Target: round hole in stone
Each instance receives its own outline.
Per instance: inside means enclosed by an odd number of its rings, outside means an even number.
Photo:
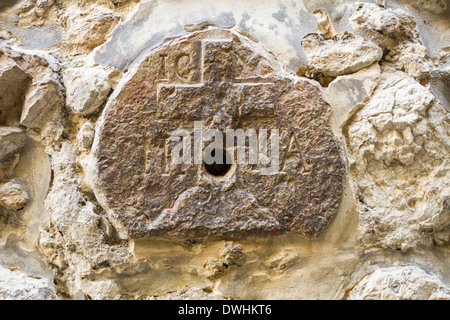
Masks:
[[[215,162],[211,164],[208,164],[204,162],[204,166],[206,171],[213,176],[220,177],[222,177],[226,175],[230,170],[232,166],[232,162],[231,158],[228,153],[224,150],[218,150],[221,154],[222,158],[222,163],[217,163]],[[211,156],[213,157],[217,156],[215,154],[216,150],[211,151]]]

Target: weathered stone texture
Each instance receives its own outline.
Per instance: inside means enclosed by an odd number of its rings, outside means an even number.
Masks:
[[[23,209],[28,202],[29,201],[29,197],[27,193],[21,185],[9,182],[4,184],[0,186],[0,206],[4,207],[8,209],[16,210]]]
[[[17,65],[16,70],[21,73],[19,79],[21,82],[14,86],[13,90],[8,90],[9,95],[4,97],[8,104],[12,104],[10,108],[13,114],[3,121],[10,125],[15,125],[20,124],[30,128],[43,128],[48,121],[49,115],[63,105],[63,94],[64,90],[59,77],[60,63],[51,55],[46,52],[37,50],[25,50],[16,46],[0,45],[0,52],[8,61],[12,61]],[[17,96],[14,100],[9,100],[11,93],[17,91]],[[9,88],[12,88],[13,83],[9,83]]]
[[[368,209],[361,217],[363,225],[363,239],[369,243],[377,243],[384,247],[407,249],[433,240],[439,243],[448,241],[448,210],[444,209],[445,196],[450,193],[448,164],[449,156],[449,138],[450,126],[446,112],[429,91],[404,73],[399,72],[395,74],[385,74],[381,82],[369,103],[362,108],[354,117],[347,130],[347,138],[350,154],[350,167],[357,180],[363,203]],[[438,120],[439,126],[434,125]]]
[[[392,266],[377,269],[370,274],[366,276],[349,292],[349,300],[450,300],[450,288],[435,275],[429,273],[417,266],[402,266],[396,267]]]
[[[64,74],[64,84],[66,88],[66,104],[75,112],[85,115],[89,115],[98,111],[106,101],[113,87],[117,83],[116,78],[118,75],[114,68],[108,68],[100,66],[94,67],[83,67],[67,69]]]
[[[363,3],[355,5],[354,11],[350,17],[350,20],[354,28],[369,37],[383,48],[390,48],[412,38],[414,34],[416,23],[414,17],[403,10],[397,9],[386,8],[370,3]]]
[[[350,17],[351,25],[358,31],[368,37],[382,48],[386,52],[385,60],[391,63],[396,70],[404,71],[415,78],[420,82],[425,84],[430,80],[431,65],[427,55],[427,49],[423,44],[414,17],[403,10],[397,9],[384,8],[373,4],[363,4],[355,5],[354,10]]]
[[[379,82],[380,76],[380,67],[378,63],[374,63],[373,65],[350,75],[339,76],[333,81],[329,85],[327,89],[327,97],[334,111],[334,115],[339,126],[342,127],[352,116],[352,115],[368,102]]]
[[[439,99],[447,111],[450,112],[450,93],[448,89],[448,85],[450,82],[450,48],[448,47],[441,50],[439,54],[435,69],[433,71],[433,77],[431,81],[431,89],[433,92]]]
[[[318,0],[180,0],[174,1],[134,0],[4,0],[0,2],[0,299],[151,299],[413,299],[450,300],[450,88],[450,6],[443,0],[340,1]],[[198,164],[170,166],[170,153],[177,141],[167,140],[175,129],[194,130],[194,121],[202,121],[204,129],[280,129],[280,171],[273,175],[262,175],[263,166],[232,163],[228,166]],[[236,148],[229,148],[226,154],[236,153]]]
[[[94,9],[90,12],[84,12],[67,17],[66,22],[69,32],[67,33],[65,41],[71,46],[73,46],[78,52],[80,49],[91,50],[105,42],[108,35],[114,28],[120,20],[120,15],[119,15],[112,11],[105,11],[107,10],[99,11]]]
[[[382,56],[382,49],[373,43],[365,40],[350,33],[345,32],[328,37],[318,34],[313,34],[306,36],[302,42],[302,47],[308,57],[308,64],[314,72],[320,73],[324,75],[333,77],[353,73],[363,68],[367,67],[380,60]]]
[[[28,275],[20,270],[0,268],[0,300],[59,300],[57,295],[51,284],[47,279],[32,275]]]
[[[131,238],[155,235],[173,237],[237,236],[293,232],[299,232],[311,238],[321,234],[337,211],[341,199],[344,168],[338,144],[332,133],[329,121],[329,109],[318,88],[306,80],[291,78],[281,72],[280,68],[267,52],[251,49],[257,45],[235,32],[214,28],[207,31],[198,32],[170,42],[157,49],[136,68],[109,101],[101,119],[95,151],[97,162],[97,194],[108,208],[112,216],[118,218]],[[225,133],[226,129],[272,128],[280,131],[281,172],[268,176],[262,175],[262,169],[252,165],[232,165],[230,170],[224,177],[213,177],[202,165],[178,166],[166,165],[164,143],[177,128],[192,129],[194,120],[202,120],[207,128],[216,128]]]
[[[0,68],[0,125],[6,125],[13,126],[19,123],[25,91],[28,87],[29,77],[15,62],[4,55],[0,51],[0,59],[1,63]]]

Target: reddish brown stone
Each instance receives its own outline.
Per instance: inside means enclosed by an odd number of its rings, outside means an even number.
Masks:
[[[132,70],[110,99],[103,113],[94,146],[96,161],[96,194],[112,217],[131,238],[158,236],[179,238],[216,237],[241,237],[249,235],[268,235],[297,232],[309,237],[319,236],[337,212],[341,199],[345,168],[340,155],[339,145],[331,130],[329,119],[329,108],[317,87],[308,81],[289,74],[282,70],[272,56],[248,38],[233,31],[211,28],[166,43],[153,51],[139,66]],[[171,166],[167,156],[171,132],[181,128],[192,131],[196,120],[203,121],[205,127],[213,127],[224,131],[228,128],[280,129],[280,172],[274,175],[262,175],[258,165],[231,165],[225,176],[214,176],[207,171],[204,164]]]

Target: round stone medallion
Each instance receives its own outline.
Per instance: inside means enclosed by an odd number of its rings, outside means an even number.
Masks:
[[[121,234],[130,238],[161,236],[173,238],[235,237],[296,233],[309,237],[319,236],[337,212],[342,196],[345,167],[341,157],[339,145],[330,127],[330,110],[317,85],[284,71],[275,58],[258,43],[235,30],[211,27],[166,42],[154,50],[125,76],[110,98],[97,127],[93,153],[95,160],[95,194],[107,211]],[[231,130],[246,134],[245,140],[216,150],[218,157],[226,162],[207,163],[198,157],[209,145],[204,139],[199,142],[196,138],[213,129],[224,134]],[[192,161],[185,163],[174,163],[173,150],[182,143],[173,139],[173,133],[178,131],[185,133],[186,148],[182,151]],[[239,152],[246,155],[247,162],[237,161]],[[254,153],[252,141],[258,141],[258,150]],[[265,157],[267,161],[250,161],[251,156],[261,160]]]

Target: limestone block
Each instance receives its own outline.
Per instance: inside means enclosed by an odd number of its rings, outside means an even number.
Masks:
[[[29,197],[27,193],[20,184],[9,182],[0,186],[0,205],[8,209],[15,210],[19,210],[24,208],[29,201]]]
[[[246,260],[246,256],[243,248],[241,245],[230,242],[231,243],[226,243],[225,247],[222,252],[218,259],[212,259],[208,261],[203,267],[203,274],[209,279],[213,279],[218,278],[222,276],[227,272],[236,267],[242,266]]]
[[[104,279],[93,281],[83,279],[81,282],[81,289],[90,299],[95,300],[118,300],[120,297],[120,288],[117,282],[113,280]]]
[[[333,25],[330,17],[327,12],[323,10],[317,9],[312,12],[317,19],[318,27],[316,31],[316,32],[328,38],[333,36],[336,35],[336,32]]]
[[[365,40],[348,32],[343,32],[330,37],[326,37],[319,34],[311,34],[305,37],[301,44],[308,58],[308,66],[315,72],[328,76],[334,77],[356,72],[363,68],[367,67],[380,60],[382,56],[382,50],[375,44]]]
[[[47,226],[42,230],[39,240],[39,248],[45,255],[49,263],[69,272],[71,280],[67,293],[74,296],[83,290],[94,298],[101,296],[99,291],[97,296],[93,293],[102,282],[81,282],[76,280],[79,274],[88,275],[94,269],[104,266],[117,265],[130,262],[130,253],[126,245],[117,240],[116,232],[109,222],[99,213],[98,206],[88,200],[81,191],[78,183],[76,151],[70,143],[64,143],[60,151],[52,154],[52,169],[55,175],[51,188],[45,200],[45,210],[51,214],[51,226]],[[114,289],[114,283],[109,283],[110,288]],[[64,237],[59,233],[64,230]],[[76,270],[73,267],[66,269],[70,266],[76,266]]]
[[[61,107],[62,97],[58,87],[55,83],[52,82],[31,87],[27,93],[25,99],[20,120],[20,123],[25,126],[31,128],[38,128],[46,121],[45,116],[49,111],[54,110],[59,107]]]
[[[112,33],[110,38],[102,45],[95,49],[95,61],[100,64],[111,65],[124,72],[146,55],[148,51],[160,45],[166,38],[177,37],[185,33],[184,26],[201,24],[206,21],[216,26],[225,27],[237,26],[259,41],[281,61],[291,72],[295,72],[305,62],[306,58],[299,44],[305,35],[315,31],[317,26],[316,20],[306,4],[306,1],[278,0],[261,0],[257,3],[252,1],[244,3],[240,0],[223,0],[202,2],[200,6],[198,0],[188,0],[160,3],[155,6],[153,0],[141,0],[136,8]]]
[[[0,300],[59,300],[52,283],[51,280],[33,275],[29,275],[17,269],[0,268]]]
[[[363,69],[353,74],[338,77],[330,83],[326,91],[328,99],[333,110],[333,113],[338,123],[339,127],[343,126],[350,117],[362,106],[366,103],[371,96],[379,81],[380,75],[380,68],[378,63],[375,63],[371,66]]]
[[[46,52],[39,50],[26,50],[22,48],[14,46],[5,45],[0,47],[0,51],[19,66],[32,81],[24,93],[23,102],[20,118],[20,124],[30,128],[38,128],[48,121],[47,116],[53,111],[59,108],[64,104],[63,95],[64,90],[59,78],[60,64],[53,56]]]
[[[105,42],[110,32],[114,30],[114,28],[120,20],[120,16],[112,11],[94,10],[90,12],[82,13],[78,15],[70,16],[67,21],[68,29],[65,39],[65,41],[76,47],[91,50]]]
[[[115,85],[120,74],[117,70],[111,67],[95,66],[97,67],[84,67],[67,69],[64,74],[64,82],[66,89],[66,103],[73,111],[80,114],[87,115],[98,112],[105,102],[111,90]]]
[[[450,300],[450,288],[441,281],[437,276],[426,271],[418,266],[393,266],[391,267],[382,267],[377,269],[373,272],[362,279],[349,293],[349,300]]]
[[[362,196],[362,202],[367,211],[361,212],[361,228],[363,242],[369,246],[379,246],[407,250],[421,244],[430,245],[434,242],[440,244],[448,242],[450,238],[448,227],[450,222],[444,199],[450,194],[449,174],[450,125],[446,111],[428,90],[403,72],[382,74],[380,82],[371,99],[353,118],[346,131],[349,149],[350,167]]]
[[[56,20],[59,14],[60,14],[61,4],[62,1],[56,0],[28,0],[21,2],[17,9],[18,17],[18,24],[20,27],[35,26],[41,26],[50,20]]]
[[[77,136],[77,142],[78,148],[82,151],[90,150],[91,147],[93,142],[95,133],[94,126],[92,123],[88,121],[82,126]]]
[[[368,37],[383,48],[391,48],[409,39],[412,39],[415,33],[416,23],[412,15],[408,14],[406,11],[399,9],[386,8],[372,3],[363,3],[359,4],[355,4],[353,8],[353,12],[349,18],[351,25],[355,30]]]
[[[25,145],[26,135],[24,130],[18,128],[4,127],[0,127],[0,161],[6,160],[22,150],[23,146]]]
[[[428,52],[426,47],[418,37],[415,37],[414,39],[403,42],[392,49],[385,57],[385,61],[392,65],[397,70],[404,71],[424,85],[428,85],[431,77],[432,65],[431,59],[428,56]]]

